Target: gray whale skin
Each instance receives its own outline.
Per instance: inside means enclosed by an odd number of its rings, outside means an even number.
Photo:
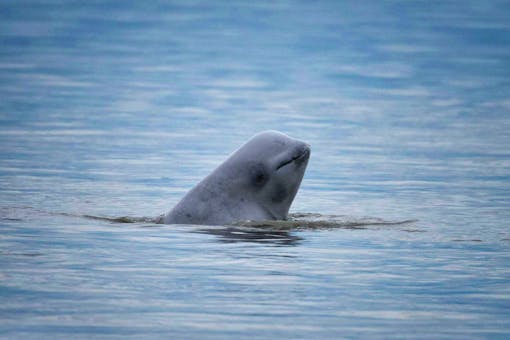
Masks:
[[[189,191],[174,208],[164,216],[163,222],[167,224],[192,224],[223,225],[241,221],[283,220],[287,218],[289,209],[301,183],[310,155],[310,146],[303,142],[292,138],[278,131],[265,131],[256,135],[234,152],[210,174]]]

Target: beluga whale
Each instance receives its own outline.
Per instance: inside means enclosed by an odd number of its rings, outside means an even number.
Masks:
[[[290,137],[278,131],[264,131],[254,136],[234,152],[211,173],[190,190],[162,219],[165,224],[225,225],[243,221],[286,220],[291,205],[302,181],[310,155],[310,146],[302,141]]]

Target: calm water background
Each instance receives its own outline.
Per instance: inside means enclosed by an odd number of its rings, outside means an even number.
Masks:
[[[510,4],[505,1],[412,2],[306,1],[209,2],[1,1],[0,10],[0,336],[9,338],[90,336],[208,338],[267,338],[410,337],[469,338],[510,337]],[[149,223],[122,224],[86,219],[79,215],[153,217],[166,212],[193,185],[250,136],[265,129],[277,129],[312,145],[312,155],[304,181],[291,210],[295,212],[348,215],[354,220],[369,216],[390,220],[418,219],[411,225],[369,227],[363,230],[346,229],[243,233],[220,227],[160,226]]]

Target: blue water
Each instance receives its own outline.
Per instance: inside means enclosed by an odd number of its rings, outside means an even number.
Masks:
[[[510,5],[507,1],[377,2],[343,1],[170,2],[90,1],[1,1],[0,12],[0,336],[7,338],[134,337],[201,338],[508,338],[510,334]],[[150,222],[124,223],[86,218],[82,215],[114,217],[155,217],[169,210],[185,192],[252,135],[265,129],[277,129],[312,145],[312,157],[291,212],[344,216],[347,221],[363,221],[368,217],[389,221],[418,220],[409,224],[330,228],[238,229],[227,227],[162,226]]]

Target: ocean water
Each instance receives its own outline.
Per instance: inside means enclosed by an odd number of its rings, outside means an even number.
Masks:
[[[509,338],[510,332],[510,4],[506,1],[377,1],[258,1],[254,2],[200,1],[1,1],[0,6],[0,337],[5,338],[243,338],[327,338]],[[256,132],[275,129],[310,143],[312,152],[305,177],[291,210],[298,222],[269,226],[185,226],[156,224],[151,220],[169,210],[188,190]],[[341,222],[313,224],[310,219]]]

